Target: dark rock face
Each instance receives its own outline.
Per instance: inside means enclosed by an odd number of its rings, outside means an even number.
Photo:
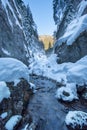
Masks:
[[[76,0],[71,1],[73,0],[67,1],[63,1],[63,3],[62,4],[57,0],[53,0],[58,2],[60,3],[60,7],[59,5],[55,6],[54,11],[54,19],[57,25],[57,29],[56,36],[57,41],[54,46],[54,52],[57,54],[58,58],[58,63],[69,62],[75,62],[86,55],[87,55],[87,30],[85,26],[85,31],[81,32],[79,36],[77,36],[77,37],[73,43],[71,44],[73,45],[67,45],[67,41],[62,41],[62,44],[60,45],[58,45],[60,39],[62,39],[62,36],[66,33],[68,25],[74,20],[78,17],[78,20],[81,16],[85,16],[83,15],[87,14],[87,8],[85,7],[86,8],[82,7],[84,8],[82,13],[79,11],[81,6],[81,2],[87,2],[85,1],[80,1],[82,0],[74,1]],[[61,18],[58,16],[55,20],[55,16],[56,17],[58,13],[59,15],[59,10],[61,10],[62,16],[62,18]],[[64,4],[65,2],[65,5],[63,6],[61,6]],[[77,26],[79,26],[78,24]],[[69,37],[71,37],[70,35]],[[55,11],[56,10],[58,11]]]
[[[33,93],[32,89],[31,89],[29,84],[25,79],[21,79],[21,81],[16,85],[18,86],[14,86],[14,82],[8,83],[7,84],[7,85],[9,88],[11,94],[9,99],[3,99],[1,103],[0,104],[0,114],[5,113],[3,112],[7,112],[7,116],[6,118],[2,120],[1,118],[0,123],[0,128],[2,124],[3,127],[4,129],[4,127],[3,123],[4,124],[8,121],[11,116],[16,115],[22,115],[24,119],[24,114],[26,113],[27,107],[28,104],[31,97]]]

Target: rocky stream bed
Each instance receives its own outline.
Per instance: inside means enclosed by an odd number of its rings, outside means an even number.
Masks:
[[[27,110],[30,115],[32,119],[32,121],[31,126],[32,130],[71,130],[71,129],[66,127],[65,121],[65,117],[68,112],[72,110],[80,110],[86,112],[87,112],[87,103],[85,102],[81,99],[77,101],[75,101],[71,103],[66,103],[58,101],[55,96],[56,91],[59,86],[61,85],[56,82],[43,77],[37,76],[33,76],[30,78],[31,82],[32,82],[36,85],[37,89],[36,93],[33,95],[30,101],[28,106],[28,110]]]

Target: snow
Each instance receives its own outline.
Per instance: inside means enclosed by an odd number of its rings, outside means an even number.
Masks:
[[[87,84],[87,56],[86,56],[82,58],[80,58],[82,59],[78,61],[72,65],[72,66],[68,71],[66,76],[67,80],[69,83],[73,82],[79,85],[82,85]]]
[[[77,86],[73,83],[69,84],[67,84],[66,87],[62,87],[57,90],[56,94],[56,98],[60,99],[61,100],[70,102],[76,99],[78,99],[76,87]]]
[[[3,48],[2,49],[3,53],[9,56],[11,55],[10,52],[9,52]]]
[[[62,79],[66,80],[66,75],[65,74],[68,68],[72,63],[68,64],[68,65],[65,63],[61,65],[61,66],[57,64],[56,60],[57,60],[56,54],[53,54],[49,57],[45,56],[47,55],[42,55],[38,54],[34,56],[34,60],[32,62],[29,66],[30,70],[29,71],[30,74],[43,75],[41,76],[48,77],[49,78],[57,81],[60,82],[62,81]]]
[[[5,81],[9,82],[14,81],[17,79],[23,78],[27,80],[28,82],[29,80],[29,74],[28,67],[20,61],[16,59],[12,58],[0,58],[0,81]]]
[[[5,98],[9,98],[10,96],[10,91],[5,82],[1,81],[3,82],[0,82],[0,102]]]
[[[1,114],[0,116],[3,120],[4,119],[7,117],[8,113],[6,112],[5,112]]]
[[[82,58],[78,61],[75,63],[69,63],[71,62],[67,63],[57,64],[56,59],[57,61],[57,56],[55,54],[51,54],[51,56],[47,57],[46,55],[42,55],[38,54],[34,56],[34,58],[29,66],[29,72],[31,75],[34,74],[41,76],[46,77],[49,79],[55,80],[57,82],[62,84],[60,85],[66,85],[66,87],[62,87],[58,89],[56,93],[56,97],[59,99],[62,99],[64,101],[71,101],[75,99],[78,99],[77,90],[76,85],[84,86],[82,85],[87,84],[87,56],[86,56]],[[69,94],[69,96],[64,95],[64,93],[67,94]]]
[[[87,113],[80,111],[69,111],[69,112],[66,117],[65,121],[66,125],[73,127],[71,128],[76,128],[77,124],[80,128],[81,130],[82,128],[82,126],[85,125],[87,126]]]
[[[23,117],[19,115],[15,115],[11,117],[6,124],[5,127],[7,130],[13,130],[14,128],[17,124],[18,123],[19,123],[22,118]]]

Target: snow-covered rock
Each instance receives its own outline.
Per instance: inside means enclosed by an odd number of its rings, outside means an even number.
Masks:
[[[67,84],[66,87],[62,87],[57,90],[56,94],[56,98],[63,101],[70,102],[76,99],[78,99],[77,93],[76,86],[73,82],[72,84]]]
[[[0,58],[0,81],[5,81],[9,82],[14,81],[17,79],[24,78],[28,81],[29,81],[29,74],[28,67],[20,61],[16,60],[18,59],[8,58]]]
[[[75,129],[76,130],[84,130],[82,129],[86,130],[87,128],[87,113],[80,111],[69,111],[69,112],[66,117],[65,121],[66,125],[70,127],[71,128]]]
[[[11,93],[10,92],[10,91],[5,82],[0,82],[0,101],[1,103],[4,98],[9,98]]]
[[[9,130],[13,130],[16,125],[19,125],[17,124],[21,121],[22,117],[21,115],[15,115],[11,117],[7,122],[5,126],[6,129]]]

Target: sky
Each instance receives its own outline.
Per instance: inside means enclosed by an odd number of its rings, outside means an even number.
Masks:
[[[28,4],[29,3],[30,8],[35,22],[37,26],[38,34],[41,35],[53,35],[53,33],[55,30],[55,26],[53,18],[53,14],[52,3],[53,0],[24,0],[25,4]]]

